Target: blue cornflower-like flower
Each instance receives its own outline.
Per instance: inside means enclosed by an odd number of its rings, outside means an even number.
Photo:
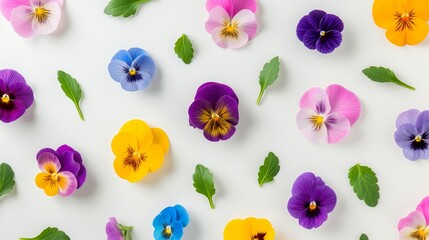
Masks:
[[[155,64],[151,57],[147,53],[146,51],[140,48],[132,48],[127,51],[125,50],[121,50],[114,55],[108,67],[111,78],[120,83],[123,89],[129,91],[134,91],[141,90],[147,87],[150,83],[153,77],[155,70]]]
[[[153,235],[156,240],[180,240],[183,235],[183,228],[187,226],[189,222],[189,216],[186,210],[182,205],[176,205],[172,207],[168,207],[161,211],[161,213],[157,215],[153,221],[153,225],[155,229]]]

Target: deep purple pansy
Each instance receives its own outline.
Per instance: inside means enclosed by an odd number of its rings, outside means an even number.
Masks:
[[[327,186],[321,178],[316,176],[310,172],[306,172],[299,176],[295,181],[292,188],[292,196],[289,200],[287,208],[290,214],[295,218],[299,219],[299,224],[306,229],[316,228],[322,225],[328,218],[328,214],[334,210],[337,198],[335,193],[331,188]]]
[[[411,109],[404,112],[399,115],[396,121],[396,126],[397,130],[394,134],[394,138],[397,145],[403,149],[403,153],[406,158],[413,161],[420,159],[429,159],[429,112],[428,110],[421,112],[415,109]]]
[[[107,240],[132,240],[131,233],[133,227],[131,226],[125,226],[118,223],[115,217],[111,217],[106,225],[106,228]]]
[[[198,89],[194,101],[190,106],[188,110],[190,125],[195,128],[202,129],[204,134],[205,138],[211,141],[227,140],[235,133],[236,129],[235,127],[239,121],[238,101],[239,101],[237,96],[232,89],[227,85],[214,82],[209,82],[202,84]]]
[[[31,106],[34,100],[33,93],[31,87],[27,85],[25,80],[23,76],[15,70],[6,69],[4,70],[0,70],[0,121],[7,123],[11,122],[16,120],[24,114],[27,109]]]
[[[344,25],[341,19],[337,16],[332,14],[328,14],[321,10],[313,10],[307,15],[301,18],[297,26],[296,34],[299,40],[303,42],[306,47],[313,50],[316,49],[323,54],[330,53],[336,48],[339,47],[342,41],[342,32],[344,28]]]

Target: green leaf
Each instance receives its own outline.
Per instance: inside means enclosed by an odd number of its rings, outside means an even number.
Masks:
[[[128,17],[134,15],[137,11],[141,4],[142,4],[151,0],[111,0],[104,10],[104,13],[108,15],[113,15],[111,16],[117,17],[122,15],[124,17]]]
[[[398,79],[395,74],[394,72],[387,68],[371,66],[371,67],[367,68],[361,71],[370,79],[370,80],[383,83],[386,82],[390,82],[409,89],[414,90],[415,90],[415,88],[406,84]]]
[[[268,156],[264,159],[264,164],[260,166],[258,174],[258,181],[260,188],[265,183],[273,181],[274,177],[277,175],[280,170],[279,161],[278,157],[273,153],[269,152]]]
[[[365,234],[361,234],[360,238],[358,239],[361,240],[369,240],[368,236]]]
[[[4,163],[3,163],[1,164],[0,165],[0,197],[11,192],[13,189],[15,185],[14,177],[14,173],[12,169],[8,164]]]
[[[83,95],[80,87],[77,81],[71,76],[63,71],[59,70],[61,71],[58,71],[58,79],[61,85],[62,90],[64,91],[65,95],[71,99],[75,105],[76,108],[82,121],[84,121],[84,118],[80,108],[79,103]]]
[[[270,62],[265,64],[262,71],[260,73],[259,78],[259,82],[261,89],[256,103],[259,105],[263,95],[268,86],[272,85],[276,80],[278,77],[279,69],[280,65],[279,61],[279,57],[278,56],[273,58]]]
[[[118,223],[118,227],[120,230],[124,239],[125,240],[132,240],[131,232],[132,232],[133,227],[131,226],[126,226],[119,224]]]
[[[367,205],[371,207],[375,207],[378,203],[379,196],[379,188],[378,183],[377,185],[378,180],[375,173],[368,167],[357,164],[351,168],[350,168],[349,172],[348,177],[350,181],[350,185],[352,186],[354,191],[359,199],[364,201]]]
[[[214,209],[214,205],[213,200],[212,198],[216,191],[215,187],[214,186],[214,182],[212,173],[210,173],[209,169],[204,166],[200,164],[198,164],[195,169],[195,173],[193,175],[193,181],[194,181],[193,185],[198,193],[202,194],[202,195],[206,196],[209,201],[210,205],[211,208]]]
[[[193,57],[194,51],[193,47],[191,42],[186,34],[182,34],[182,36],[176,41],[174,50],[178,57],[182,59],[185,64],[187,64],[191,63]]]
[[[63,231],[61,231],[54,227],[48,227],[40,233],[37,237],[31,238],[20,238],[20,240],[70,240],[70,237],[66,235]]]

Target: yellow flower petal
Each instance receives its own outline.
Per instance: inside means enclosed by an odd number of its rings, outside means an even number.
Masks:
[[[129,133],[125,132],[121,132],[116,135],[113,139],[111,145],[112,150],[115,155],[115,156],[119,156],[123,155],[127,153],[131,150],[136,151],[138,149],[137,140],[135,136]]]
[[[241,219],[235,219],[227,223],[226,228],[225,226],[223,237],[224,235],[224,240],[249,240],[250,234],[250,229],[248,224],[245,224],[245,221]]]
[[[271,224],[268,220],[261,218],[262,219],[248,218],[244,220],[250,224],[251,231],[251,235],[254,236],[258,236],[256,235],[260,234],[264,236],[264,240],[274,240],[275,234],[274,230]]]
[[[169,149],[169,140],[167,134],[160,128],[153,128],[151,129],[153,136],[153,143],[159,145],[160,145],[164,152],[165,154]]]
[[[55,182],[54,184],[51,180],[50,182],[51,176],[51,175],[47,173],[40,173],[36,176],[35,180],[36,184],[39,188],[43,188],[46,195],[50,196],[54,196],[58,194],[59,190],[59,187],[57,183]]]
[[[138,171],[131,171],[131,172],[127,180],[133,183],[139,181],[145,177],[149,171],[149,167],[147,163],[144,162],[143,161],[137,170]]]
[[[36,176],[35,181],[35,182],[37,186],[38,187],[43,189],[49,182],[47,181],[45,181],[45,179],[50,178],[50,174],[46,173],[40,173]]]
[[[121,155],[115,158],[114,163],[114,169],[117,175],[123,179],[129,180],[128,179],[130,175],[133,170],[132,167],[128,166],[125,166],[123,163],[124,159],[127,155],[125,154],[123,155]]]
[[[413,10],[414,13],[416,18],[420,18],[425,21],[428,21],[429,19],[429,0],[408,0],[407,9],[409,11]]]
[[[372,11],[374,21],[376,25],[382,28],[388,29],[396,24],[396,22],[394,14],[399,11],[399,12],[403,12],[404,7],[406,7],[406,0],[375,0],[373,4]]]
[[[426,21],[423,20],[419,18],[415,18],[414,21],[415,27],[414,25],[413,30],[406,30],[406,43],[410,45],[414,45],[419,43],[425,39],[429,31],[429,27]]]
[[[141,150],[142,154],[143,152],[145,157],[145,161],[149,166],[149,172],[153,172],[158,170],[162,165],[164,160],[164,152],[162,148],[158,145],[156,144],[152,144],[149,148],[143,149]]]
[[[129,133],[135,136],[137,140],[139,146],[141,146],[145,144],[147,144],[147,146],[151,145],[153,141],[153,137],[152,132],[148,125],[143,121],[141,120],[136,119],[128,121],[124,124],[120,130],[120,133],[125,132]]]
[[[406,38],[406,34],[403,34],[406,32],[397,31],[395,30],[395,26],[393,26],[387,30],[385,34],[386,34],[387,39],[392,43],[398,46],[403,46],[405,45],[407,41]]]

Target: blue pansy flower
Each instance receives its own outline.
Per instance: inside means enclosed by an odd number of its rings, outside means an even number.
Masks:
[[[156,240],[180,240],[183,235],[183,228],[187,226],[189,222],[189,216],[186,210],[183,206],[179,205],[175,205],[174,207],[168,207],[161,211],[161,213],[155,217],[153,221],[153,225],[155,229],[153,235]]]
[[[141,90],[147,87],[150,83],[154,74],[155,70],[155,64],[151,57],[147,53],[146,51],[140,48],[132,48],[127,51],[125,50],[121,50],[114,55],[108,67],[111,78],[120,83],[123,89],[129,91],[134,91]]]

